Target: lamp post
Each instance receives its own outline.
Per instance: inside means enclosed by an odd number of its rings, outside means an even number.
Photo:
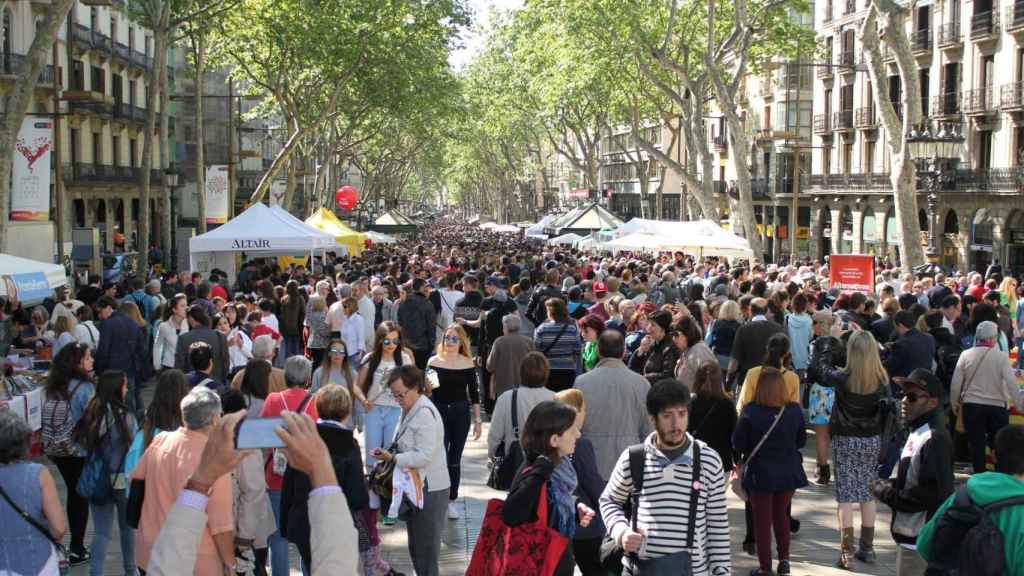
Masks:
[[[914,128],[906,135],[906,140],[915,165],[920,184],[926,195],[926,209],[928,217],[929,238],[926,254],[930,262],[935,262],[938,258],[937,234],[939,229],[938,216],[939,195],[942,190],[950,188],[955,182],[956,167],[960,161],[960,150],[964,140],[963,135],[958,131],[956,123],[936,123],[931,127],[927,121]]]

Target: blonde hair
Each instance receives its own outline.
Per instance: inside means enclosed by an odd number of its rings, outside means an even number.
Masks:
[[[585,411],[585,400],[583,394],[579,389],[571,388],[559,392],[555,394],[554,399],[558,401],[573,407],[577,412],[581,412]]]
[[[849,376],[847,381],[847,385],[850,391],[857,394],[871,394],[889,381],[888,375],[880,360],[877,342],[871,333],[866,331],[856,331],[851,334],[847,346],[847,361],[846,370]]]
[[[76,325],[76,320],[71,316],[61,314],[56,317],[53,323],[54,332],[58,335],[67,332],[72,332]]]
[[[1008,276],[1003,279],[999,290],[1004,298],[1005,298],[1009,309],[1012,311],[1016,309],[1017,301],[1017,295],[1016,291],[1017,285],[1017,281],[1013,278]]]
[[[323,297],[318,294],[313,294],[315,295],[310,296],[309,303],[312,310],[319,312],[326,310],[326,301]]]
[[[741,312],[739,304],[732,300],[727,300],[721,304],[718,310],[718,320],[738,320],[740,316]]]
[[[141,314],[139,309],[135,303],[126,301],[121,303],[118,309],[118,311],[132,319],[140,327],[145,327],[146,323]]]
[[[331,384],[323,387],[316,393],[315,405],[319,416],[324,419],[333,420],[340,422],[345,420],[351,412],[352,405],[351,396],[346,388],[335,384]]]
[[[458,354],[472,358],[469,339],[465,330],[460,324],[452,324],[443,332],[442,337],[437,346],[436,353],[440,358],[445,358],[445,350],[446,348],[444,338],[449,332],[455,332],[460,339]]]

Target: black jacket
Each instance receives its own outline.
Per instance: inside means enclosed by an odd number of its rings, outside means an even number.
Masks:
[[[882,382],[874,393],[860,394],[850,391],[847,384],[849,375],[845,370],[836,368],[829,353],[821,353],[813,357],[807,371],[812,380],[822,386],[835,387],[835,397],[830,422],[830,432],[833,436],[864,437],[879,436],[882,431],[880,419],[880,401],[884,398],[891,396],[889,382]]]
[[[577,474],[578,482],[576,493],[578,500],[596,512],[589,526],[576,528],[575,540],[595,539],[603,537],[605,532],[605,528],[600,515],[599,500],[605,487],[605,483],[597,471],[596,457],[593,446],[589,439],[579,438],[576,443],[574,454],[570,456],[574,468]]]
[[[878,343],[885,344],[890,342],[895,334],[895,322],[891,317],[887,317],[876,320],[871,323],[870,330]]]
[[[651,384],[666,378],[674,378],[676,365],[679,359],[679,350],[674,344],[669,336],[665,335],[662,340],[654,344],[646,355],[641,355],[639,350],[633,353],[629,362],[629,367],[647,378]]]
[[[712,399],[695,395],[689,406],[688,430],[691,435],[705,442],[718,453],[722,461],[723,470],[727,472],[733,469],[736,458],[732,443],[732,436],[737,423],[737,415],[734,403],[728,398]]]
[[[414,350],[432,350],[436,343],[436,316],[433,305],[421,294],[410,293],[404,301],[399,306],[397,316],[404,345]]]
[[[177,342],[175,354],[175,368],[187,372],[191,371],[188,354],[189,348],[193,343],[202,341],[208,344],[212,349],[213,363],[213,378],[221,382],[229,382],[228,373],[230,365],[229,351],[225,336],[221,333],[206,327],[198,327],[180,335]]]
[[[532,320],[535,324],[539,324],[547,319],[547,313],[545,309],[544,304],[548,298],[563,298],[561,291],[558,287],[546,284],[540,289],[534,291],[527,308],[527,317]]]
[[[353,516],[369,504],[369,496],[363,473],[363,466],[359,445],[351,430],[347,430],[331,424],[319,423],[317,429],[328,448],[335,473]],[[307,504],[312,487],[310,479],[306,474],[289,466],[284,475],[280,502],[281,535],[296,545],[304,559],[310,558],[310,533],[309,512]]]
[[[888,486],[879,491],[879,500],[892,508],[894,512],[892,527],[893,538],[899,544],[915,544],[917,532],[912,529],[928,520],[953,491],[954,477],[952,459],[952,444],[941,408],[938,408],[909,423],[910,441],[918,437],[927,436],[926,440],[919,446],[907,445],[901,454],[896,479]],[[924,520],[914,517],[922,513]],[[906,534],[909,528],[915,534]],[[925,425],[928,429],[922,430]]]
[[[891,378],[908,376],[914,369],[919,368],[932,370],[932,364],[936,351],[935,342],[931,334],[923,333],[915,329],[912,329],[888,345],[888,354],[884,362],[884,366]]]

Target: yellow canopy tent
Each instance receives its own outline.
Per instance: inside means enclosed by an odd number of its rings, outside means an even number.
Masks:
[[[321,207],[304,222],[335,237],[338,243],[347,247],[350,255],[359,256],[365,248],[366,235],[352,229],[341,221],[333,212],[325,208]]]

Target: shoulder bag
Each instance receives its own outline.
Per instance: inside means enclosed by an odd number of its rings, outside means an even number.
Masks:
[[[554,340],[541,351],[546,357],[549,352],[560,340],[569,326],[569,322],[565,322]]]
[[[525,460],[525,456],[521,448],[519,440],[518,407],[517,397],[518,389],[513,389],[511,399],[511,413],[513,432],[513,438],[507,444],[503,441],[496,450],[495,456],[490,465],[490,472],[487,482],[487,486],[493,489],[504,491],[509,491],[517,472]]]
[[[963,414],[963,404],[966,392],[984,361],[993,348],[989,348],[982,356],[971,375],[965,382],[961,389],[959,397],[959,408],[956,414],[955,427],[955,431],[961,434],[966,433]]]
[[[131,443],[127,442],[120,462],[116,468],[111,469],[103,457],[100,449],[90,451],[87,461],[75,487],[77,494],[82,497],[88,499],[91,503],[102,504],[107,502],[111,499],[114,489],[111,477],[115,472],[121,472]]]
[[[61,542],[55,539],[50,532],[35,519],[16,504],[0,485],[0,495],[11,507],[16,512],[28,523],[45,537],[55,547],[60,576],[67,576],[70,572],[70,564],[68,558],[68,552]]]
[[[687,538],[684,550],[652,558],[642,559],[637,555],[631,555],[630,559],[634,567],[634,574],[641,576],[693,576],[692,555],[696,529],[697,510],[699,503],[700,492],[701,458],[701,448],[696,439],[692,439],[693,445],[692,474],[693,483],[691,488],[688,515]],[[638,514],[635,509],[632,520],[633,530],[637,531],[637,518]]]
[[[730,475],[730,490],[745,502],[749,501],[749,495],[745,487],[743,486],[746,466],[756,455],[764,443],[781,419],[786,407],[782,407],[772,424],[748,456],[748,457],[737,463]]]
[[[394,457],[398,452],[398,447],[400,439],[408,429],[406,424],[414,418],[423,408],[423,405],[407,418],[403,419],[398,432],[388,450],[392,457],[390,460],[381,460],[376,463],[372,469],[367,480],[368,489],[375,493],[383,499],[390,500],[393,493],[393,477],[395,465],[395,461]]]

